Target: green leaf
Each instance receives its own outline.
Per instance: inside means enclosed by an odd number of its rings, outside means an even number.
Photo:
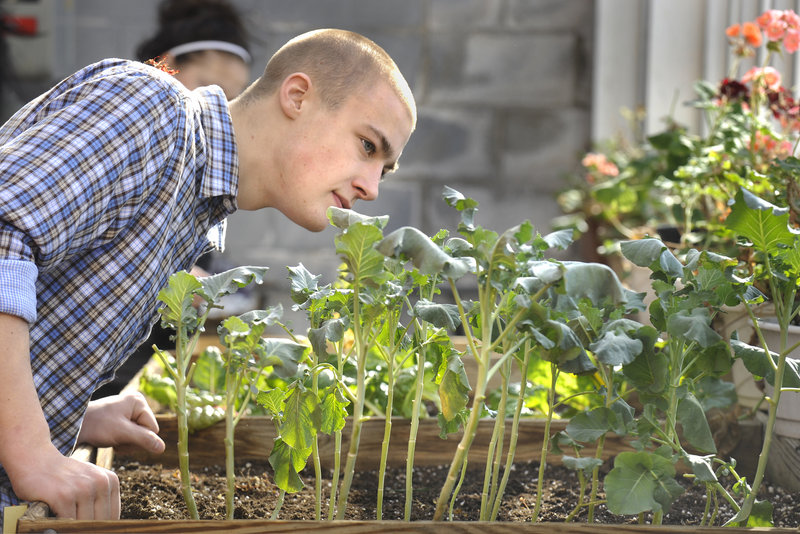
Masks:
[[[543,237],[544,241],[552,248],[565,249],[573,243],[573,229],[563,229],[548,234]]]
[[[298,365],[308,348],[307,346],[296,343],[288,339],[280,338],[260,338],[261,353],[259,355],[258,363],[262,366],[272,366],[274,373],[281,378],[286,379],[290,379],[296,376],[298,371]]]
[[[474,215],[477,210],[478,202],[473,199],[466,197],[458,191],[445,185],[443,192],[443,199],[449,206],[454,208],[461,212],[462,222],[468,229],[474,228]]]
[[[305,466],[307,459],[311,452],[311,449],[303,450],[299,451],[289,446],[280,438],[276,438],[274,446],[269,458],[269,462],[273,469],[275,482],[279,489],[286,491],[288,493],[294,493],[303,489],[304,485],[299,473]]]
[[[238,316],[239,319],[252,327],[256,325],[262,325],[269,326],[274,324],[279,321],[283,314],[283,306],[279,303],[264,310],[252,310],[244,313]]]
[[[713,483],[718,481],[713,466],[714,455],[700,456],[686,453],[684,459],[691,468],[693,473],[698,481]]]
[[[341,340],[349,320],[344,317],[337,317],[331,319],[325,320],[319,328],[310,328],[308,332],[309,341],[311,342],[312,348],[319,358],[324,359],[327,355],[327,341],[336,342]]]
[[[377,250],[386,256],[398,258],[409,258],[415,266],[425,275],[439,274],[453,280],[459,279],[471,270],[471,262],[466,258],[453,258],[446,253],[427,236],[419,230],[413,227],[406,226],[398,229],[386,236],[377,246]]]
[[[414,306],[414,315],[438,328],[445,328],[449,331],[454,331],[461,323],[457,305],[453,304],[438,304],[425,299],[420,299]]]
[[[709,425],[702,407],[700,403],[692,393],[688,393],[685,397],[679,400],[677,410],[677,421],[682,427],[683,431],[683,435],[692,446],[702,452],[712,453],[716,453],[716,446]]]
[[[599,407],[593,409],[588,412],[581,412],[572,417],[567,425],[566,430],[567,434],[577,441],[586,443],[595,441],[613,429],[618,426],[617,416],[611,409],[604,407]]]
[[[774,385],[775,373],[775,367],[770,363],[767,355],[763,348],[750,345],[737,340],[731,340],[731,345],[737,358],[741,358],[748,371],[755,376],[764,378],[769,384]],[[789,359],[787,358],[784,370],[783,387],[800,387],[800,372],[798,369],[798,360]],[[776,367],[778,360],[778,354],[770,351],[770,355]]]
[[[258,284],[262,283],[263,279],[269,267],[241,266],[210,276],[201,279],[202,289],[199,293],[208,303],[215,303],[224,296],[232,294],[253,282]]]
[[[202,285],[194,276],[185,271],[180,271],[170,276],[168,285],[160,290],[158,298],[165,305],[158,309],[164,323],[176,330],[181,327],[196,328],[197,318],[197,312],[193,305],[194,295],[201,289]]]
[[[657,395],[661,393],[665,390],[669,373],[669,362],[667,356],[661,352],[656,352],[652,350],[652,344],[649,350],[643,351],[640,355],[635,358],[633,362],[623,367],[623,375],[644,392]],[[656,331],[651,329],[651,333]]]
[[[566,294],[576,301],[586,298],[597,305],[606,302],[615,304],[627,302],[627,293],[615,273],[609,266],[596,263],[570,262],[564,262],[565,269],[564,276]]]
[[[318,282],[322,275],[312,275],[301,262],[295,267],[286,267],[289,273],[290,287],[290,295],[293,301],[298,304],[302,304],[308,300],[309,296],[317,291],[319,287]]]
[[[389,215],[377,216],[370,216],[361,214],[352,210],[339,208],[331,206],[327,211],[328,218],[332,225],[341,229],[346,229],[356,224],[372,225],[379,229],[384,229],[389,219]]]
[[[320,426],[320,415],[318,409],[316,396],[311,391],[307,390],[296,382],[285,401],[285,405],[283,421],[280,427],[280,434],[284,442],[294,449],[303,450],[311,447],[315,436]]]
[[[752,241],[755,248],[762,251],[770,252],[775,250],[778,245],[792,245],[797,238],[796,234],[789,229],[789,214],[787,208],[780,208],[763,200],[746,190],[742,188],[736,194],[734,203],[725,223],[728,228]]]
[[[679,310],[670,314],[667,319],[667,331],[671,336],[697,342],[701,347],[706,348],[713,345],[721,340],[721,336],[710,327],[710,314],[706,308],[695,308],[690,311],[684,310]]]
[[[177,404],[177,394],[174,380],[169,377],[148,374],[144,374],[140,379],[139,386],[139,390],[146,396],[165,406],[169,406],[174,411]]]
[[[744,509],[740,509],[736,514],[723,525],[723,527],[745,526],[746,527],[773,527],[773,509],[772,504],[768,501],[760,500],[756,500],[753,505],[749,515]]]
[[[465,408],[469,399],[468,394],[470,390],[469,382],[464,367],[463,363],[457,352],[451,351],[446,357],[446,367],[441,379],[438,389],[442,414],[447,422],[452,421],[456,416],[460,412]]]
[[[674,479],[675,469],[671,460],[649,452],[621,452],[615,458],[614,467],[604,479],[604,488],[606,492],[608,510],[617,515],[632,515],[648,511],[667,511],[676,498],[682,494],[684,490]]]
[[[366,285],[379,286],[388,279],[389,275],[384,269],[384,256],[376,250],[375,245],[382,239],[382,232],[378,227],[365,223],[356,223],[347,228],[335,238],[337,253],[343,256],[353,278],[353,283],[359,285]]]
[[[683,272],[683,267],[668,248],[660,240],[652,238],[646,238],[637,240],[626,241],[620,242],[620,248],[623,255],[637,266],[650,268],[654,270],[660,270],[672,277],[680,277]]]
[[[590,475],[594,468],[603,465],[603,460],[598,458],[588,457],[577,458],[563,454],[562,459],[562,464],[567,468],[575,471],[582,470],[586,475]]]
[[[284,390],[277,388],[272,388],[274,389],[264,390],[259,392],[256,398],[256,402],[260,405],[265,408],[268,413],[274,418],[279,418],[282,416],[284,409],[284,400],[286,396],[286,392]]]
[[[225,411],[223,407],[219,405],[202,404],[191,408],[187,410],[187,425],[190,433],[207,428],[224,419],[225,417]]]
[[[641,340],[630,337],[628,332],[632,331],[635,333],[640,325],[632,321],[622,319],[609,323],[606,327],[602,337],[590,345],[590,350],[595,353],[599,361],[608,365],[625,365],[630,363],[643,351],[643,344]]]
[[[212,392],[223,391],[225,387],[225,363],[219,348],[211,346],[205,349],[197,359],[194,373],[192,377],[193,386]]]
[[[330,435],[339,430],[343,429],[345,425],[347,414],[346,407],[350,402],[343,394],[338,384],[333,383],[326,391],[320,406],[320,432]]]

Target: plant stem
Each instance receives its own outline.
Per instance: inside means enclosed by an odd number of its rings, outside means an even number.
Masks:
[[[414,398],[410,432],[407,450],[406,477],[406,489],[405,494],[404,517],[404,521],[410,521],[411,515],[413,492],[413,473],[415,450],[417,438],[424,385],[425,347],[417,340],[417,372]],[[418,333],[421,327],[419,322],[415,321],[416,330]]]
[[[355,464],[357,457],[362,423],[365,393],[365,381],[367,345],[364,338],[363,328],[361,324],[360,307],[360,290],[357,280],[353,286],[353,320],[354,342],[357,356],[356,377],[356,398],[354,404],[352,423],[351,436],[344,474],[338,500],[336,519],[344,519],[347,501],[355,470]]]
[[[467,338],[467,342],[477,359],[478,371],[472,406],[468,420],[464,428],[464,432],[458,445],[445,482],[440,492],[434,513],[433,520],[437,521],[442,519],[450,496],[454,488],[460,467],[465,463],[468,452],[476,433],[485,398],[486,383],[488,370],[489,342],[481,346],[481,352],[476,352],[476,345],[467,321],[461,300],[458,296],[454,281],[450,279],[449,282],[458,307]],[[491,325],[488,321],[489,314],[482,312],[483,323],[482,334],[486,340],[491,339]],[[485,294],[480,300],[482,307],[487,300]],[[480,286],[478,293],[482,293]]]
[[[235,404],[235,397],[239,389],[240,383],[233,371],[231,361],[232,355],[228,354],[226,366],[226,396],[225,419],[225,436],[224,441],[226,473],[226,519],[233,520],[234,510],[235,477],[234,464],[234,440],[235,422],[234,418]]]
[[[487,453],[487,460],[485,470],[480,512],[480,520],[487,521],[491,513],[497,487],[497,480],[499,473],[499,465],[503,447],[505,424],[505,409],[508,397],[508,378],[509,372],[507,365],[503,365],[501,373],[502,377],[502,383],[501,398],[495,418],[492,436]],[[512,363],[507,360],[508,364]]]
[[[185,327],[177,329],[176,336],[176,366],[177,370],[175,383],[176,389],[176,409],[178,429],[178,453],[182,493],[188,509],[189,514],[192,519],[200,519],[192,492],[189,468],[188,435],[188,418],[186,402],[186,393],[193,368],[190,368],[191,351],[187,355],[188,346],[193,345],[186,337]]]
[[[329,505],[328,520],[333,520],[335,516],[337,497],[337,491],[339,483],[339,477],[341,465],[342,430],[336,430],[334,433],[334,467],[331,484],[331,492],[329,500]],[[343,369],[345,358],[343,354],[343,343],[340,341],[337,346],[337,376],[340,381],[343,374]],[[344,388],[345,392],[348,389]]]
[[[394,389],[394,367],[393,354],[389,354],[387,358],[388,371],[387,382],[388,389],[384,428],[384,435],[381,448],[381,454],[378,478],[376,517],[377,520],[382,520],[382,509],[384,493],[385,475],[392,424],[392,412]]]
[[[321,520],[322,492],[322,477],[318,441],[318,433],[315,432],[312,441],[312,458],[314,467],[315,481],[315,518],[317,521]],[[316,402],[319,402],[319,388],[318,384],[319,374],[315,372],[312,377],[312,391]],[[319,356],[312,350],[311,355],[312,368],[316,368],[319,363]]]
[[[519,425],[520,417],[525,397],[527,382],[527,375],[531,351],[530,342],[526,342],[521,371],[521,382],[519,394],[517,398],[513,418],[511,434],[503,476],[497,491],[489,520],[495,521],[499,512],[499,509],[510,474],[514,459],[518,436]]]
[[[537,493],[534,510],[531,520],[531,522],[536,522],[541,509],[544,475],[547,463],[547,455],[549,447],[550,429],[551,424],[554,413],[554,408],[555,390],[558,376],[560,372],[556,364],[551,362],[551,383],[547,393],[548,397],[548,412],[545,424],[538,476],[537,487]]]
[[[270,517],[270,520],[277,520],[280,511],[284,502],[286,491],[284,490],[280,490],[279,493],[275,508],[274,508],[273,512]]]

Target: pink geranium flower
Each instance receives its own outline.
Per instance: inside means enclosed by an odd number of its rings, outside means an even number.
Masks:
[[[784,47],[787,53],[791,54],[797,51],[800,46],[800,31],[791,28],[787,29],[783,42]]]
[[[767,88],[777,91],[781,86],[781,77],[780,72],[773,67],[769,66],[765,67],[752,67],[742,78],[742,82],[745,83],[761,80]]]

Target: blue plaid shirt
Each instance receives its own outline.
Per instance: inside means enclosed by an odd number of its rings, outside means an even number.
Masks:
[[[95,387],[113,377],[114,371],[146,338],[157,315],[157,294],[173,272],[190,268],[198,257],[213,246],[221,249],[225,218],[236,209],[238,155],[225,95],[217,86],[188,91],[168,74],[140,63],[114,59],[88,65],[21,109],[0,130],[0,311],[29,321],[33,377],[54,444],[65,455],[73,448],[87,403]],[[0,468],[0,507],[17,502],[4,471]]]

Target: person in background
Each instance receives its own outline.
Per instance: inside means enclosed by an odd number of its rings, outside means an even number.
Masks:
[[[252,61],[248,45],[248,36],[240,15],[231,4],[223,0],[164,0],[158,6],[158,27],[154,35],[139,44],[136,51],[136,59],[143,62],[159,63],[163,68],[174,71],[174,78],[191,90],[210,85],[217,85],[223,90],[228,101],[234,98],[244,90],[250,79],[250,65]],[[152,358],[153,344],[164,350],[174,349],[173,334],[158,323],[153,326],[150,337],[118,368],[113,379],[95,391],[93,398],[97,399],[118,394],[129,384],[136,374]],[[207,276],[212,269],[216,252],[212,251],[200,257],[190,271],[196,276]]]
[[[137,47],[136,58],[143,62],[160,59],[163,64],[176,71],[175,78],[190,89],[211,85],[216,85],[222,88],[229,101],[239,95],[250,81],[251,56],[249,50],[247,33],[239,14],[231,4],[222,0],[164,0],[158,7],[158,28],[155,34]]]
[[[393,170],[416,125],[416,105],[408,84],[389,54],[368,38],[346,30],[320,29],[293,38],[271,57],[262,76],[230,103],[220,87],[210,86],[190,91],[165,71],[134,61],[108,59],[86,66],[24,106],[0,128],[0,331],[2,335],[0,388],[0,510],[21,500],[46,502],[57,516],[84,519],[115,519],[120,515],[120,488],[116,473],[67,457],[78,441],[101,447],[132,443],[156,453],[164,450],[154,415],[139,393],[89,401],[96,387],[110,379],[121,362],[146,339],[158,316],[158,293],[174,272],[190,268],[205,251],[224,246],[224,221],[237,210],[276,209],[298,226],[317,233],[328,227],[328,207],[351,208],[357,200],[375,200],[382,177]]]

